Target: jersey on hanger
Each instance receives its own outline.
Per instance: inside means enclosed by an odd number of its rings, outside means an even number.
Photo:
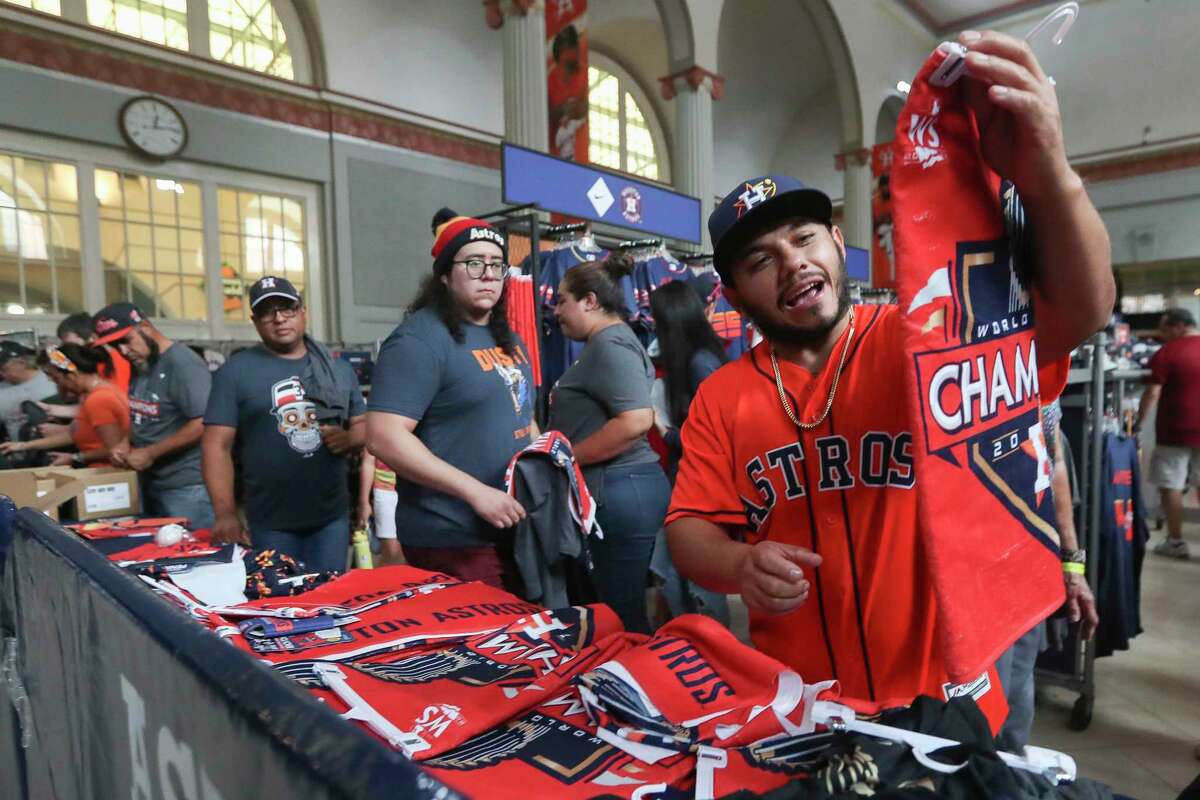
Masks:
[[[1127,650],[1131,640],[1142,631],[1140,620],[1140,576],[1148,533],[1140,491],[1141,481],[1136,438],[1106,434],[1104,439],[1103,474],[1100,496],[1101,508],[1100,519],[1099,552],[1088,557],[1097,558],[1098,570],[1096,597],[1100,621],[1096,634],[1096,656],[1107,656],[1118,650]]]

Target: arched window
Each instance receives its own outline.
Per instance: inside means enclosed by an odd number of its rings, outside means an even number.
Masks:
[[[308,81],[307,55],[296,10],[290,0],[209,0],[205,3],[194,0],[79,0],[79,5],[61,0],[0,0],[44,13],[68,17],[85,13],[87,18],[74,20],[130,37],[285,79]],[[207,36],[197,34],[207,30]]]
[[[622,68],[592,50],[589,55],[589,160],[595,164],[646,178],[666,182],[670,179],[664,140],[649,100],[641,89]]]
[[[215,59],[290,80],[295,78],[291,54],[283,24],[271,0],[209,0],[208,6],[210,54]]]

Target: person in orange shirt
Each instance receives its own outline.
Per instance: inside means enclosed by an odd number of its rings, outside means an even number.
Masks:
[[[909,702],[919,693],[942,697],[965,693],[991,703],[990,676],[959,687],[950,685],[935,636],[937,611],[918,524],[914,436],[902,393],[906,382],[903,320],[897,306],[851,306],[843,242],[828,196],[786,176],[765,176],[738,183],[709,218],[715,266],[730,301],[754,321],[766,341],[704,380],[693,401],[682,431],[683,455],[665,528],[678,573],[710,590],[741,595],[750,612],[750,635],[756,646],[799,672],[808,683],[837,678],[845,695],[885,707]],[[1002,33],[964,34],[972,96],[979,104],[985,159],[1021,192],[1038,264],[1053,265],[1033,277],[1039,305],[1037,339],[1039,362],[1052,368],[1107,319],[1114,294],[1107,237],[1102,220],[1067,161],[1053,88],[1025,46]],[[1015,74],[1039,76],[1017,89],[1007,84]],[[1003,717],[988,716],[994,731]]]
[[[93,327],[93,317],[85,312],[79,312],[66,317],[59,325],[56,332],[61,344],[93,345],[96,337]],[[108,362],[102,365],[99,373],[100,377],[116,386],[122,393],[128,394],[132,373],[132,365],[115,347],[104,345],[103,349],[109,356]]]
[[[38,358],[39,366],[64,390],[80,397],[80,411],[69,433],[62,433],[26,442],[10,442],[0,445],[0,451],[7,453],[30,450],[47,450],[74,445],[78,453],[50,452],[51,464],[57,466],[108,466],[110,450],[129,434],[131,422],[127,395],[100,375],[100,370],[106,364],[111,368],[106,351],[80,344],[66,344],[59,347],[48,347]]]

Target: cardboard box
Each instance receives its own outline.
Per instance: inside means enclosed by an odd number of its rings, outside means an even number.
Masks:
[[[6,494],[12,498],[18,507],[31,506],[46,513],[53,518],[77,521],[89,521],[103,518],[136,515],[140,510],[137,472],[113,467],[74,469],[65,466],[0,471],[0,494]]]

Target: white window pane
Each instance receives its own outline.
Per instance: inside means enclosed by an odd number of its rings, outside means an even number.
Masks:
[[[199,184],[167,177],[96,170],[96,201],[100,208],[100,242],[105,271],[105,302],[132,301],[150,316],[197,321],[207,320],[207,305],[187,301],[184,288],[184,273],[199,276],[188,280],[203,280],[202,221]]]
[[[215,59],[283,78],[294,79],[294,70],[283,26],[270,0],[208,0],[210,52]]]
[[[2,0],[5,2],[44,13],[56,15],[61,15],[60,0]]]

